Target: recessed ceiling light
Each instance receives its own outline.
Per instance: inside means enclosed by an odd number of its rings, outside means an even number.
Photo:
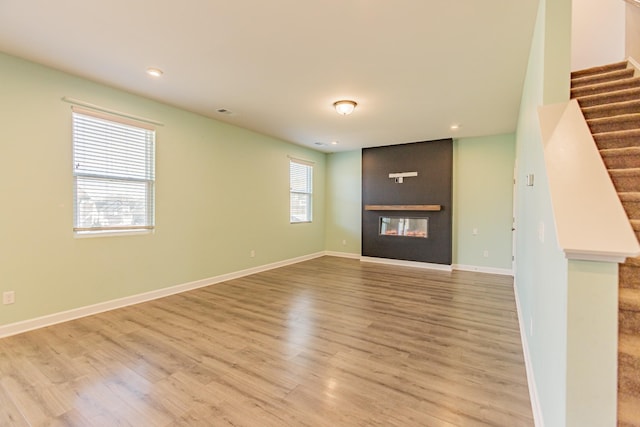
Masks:
[[[450,127],[450,129],[454,131],[459,129],[462,126],[458,124],[452,124]]]
[[[163,71],[157,68],[148,68],[146,72],[150,75],[154,77],[159,77],[163,75]]]
[[[338,145],[338,141],[333,141],[332,140],[331,145]]]

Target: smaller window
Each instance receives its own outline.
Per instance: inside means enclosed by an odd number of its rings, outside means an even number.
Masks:
[[[312,210],[313,168],[311,164],[302,161],[294,160],[290,160],[290,223],[312,222]]]

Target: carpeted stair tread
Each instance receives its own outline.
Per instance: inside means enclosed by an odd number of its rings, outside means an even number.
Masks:
[[[611,169],[608,171],[612,174],[622,176],[640,176],[640,168],[630,168],[628,169]]]
[[[640,219],[640,193],[630,192],[618,192],[618,195],[621,201],[627,215],[630,219]]]
[[[627,169],[609,169],[609,173],[616,189],[619,192],[640,192],[640,168],[629,168]]]
[[[635,147],[629,147],[606,149],[599,150],[607,168],[612,169],[635,168],[640,168],[640,146]]]
[[[591,85],[570,89],[571,98],[579,98],[579,97],[592,95],[611,92],[615,91],[640,87],[640,77],[634,77],[630,78],[622,79],[609,82],[599,83]]]
[[[633,77],[635,71],[631,68],[627,68],[625,69],[617,70],[585,76],[571,79],[571,88],[574,88],[594,84],[627,78]]]
[[[619,288],[632,288],[640,291],[640,267],[625,263],[619,265]]]
[[[630,219],[630,221],[632,228],[634,231],[637,237],[639,242],[640,242],[640,219]],[[640,270],[638,273],[640,274]]]
[[[619,334],[620,341],[625,342],[621,346],[621,350],[625,353],[635,355],[633,354],[640,355],[640,336],[633,334]]]
[[[640,313],[636,311],[626,310],[620,309],[618,319],[618,329],[620,334],[626,334],[633,335],[640,334]]]
[[[640,99],[634,99],[636,100],[617,102],[609,103],[583,108],[582,111],[586,119],[593,119],[616,116],[626,114],[640,113]]]
[[[640,290],[632,288],[619,288],[619,306],[620,310],[624,310],[631,311],[640,312]]]
[[[619,339],[621,343],[620,348],[621,352],[626,354],[640,356],[640,336],[633,334],[620,334]],[[640,380],[640,376],[638,379]]]
[[[635,113],[633,114],[628,114],[618,115],[611,117],[604,117],[587,120],[587,123],[592,133],[599,133],[620,131],[627,130],[640,129],[640,113]]]
[[[592,67],[585,69],[575,71],[571,72],[571,79],[579,78],[591,75],[605,73],[617,70],[621,70],[627,68],[629,62],[625,61],[621,61],[614,63],[600,66]]]
[[[635,334],[620,333],[619,336],[619,347],[618,366],[619,380],[618,387],[621,392],[640,395],[640,336]]]
[[[638,427],[640,424],[640,407],[637,403],[637,397],[619,392],[618,401],[618,414],[617,427]]]
[[[630,219],[630,222],[638,240],[640,243],[640,219]],[[640,271],[638,273],[640,276]]]
[[[618,400],[618,418],[617,427],[638,427],[640,424],[640,406],[637,402],[637,396],[630,395],[623,393],[619,393]]]
[[[640,98],[640,88],[632,88],[630,89],[624,89],[611,92],[592,95],[580,96],[576,98],[581,108],[585,108],[599,105],[608,104],[619,102],[631,101]]]
[[[626,259],[625,264],[626,265],[631,267],[640,268],[640,257],[632,257]],[[638,273],[640,273],[640,270],[638,270]]]
[[[623,202],[626,201],[631,201],[640,202],[640,192],[619,192],[618,194],[620,198]]]
[[[640,129],[633,129],[631,130],[616,131],[608,132],[594,133],[593,137],[598,146],[599,149],[618,148],[636,146],[640,146]]]

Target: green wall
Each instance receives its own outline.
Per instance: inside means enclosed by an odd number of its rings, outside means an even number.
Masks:
[[[517,295],[520,301],[521,315],[539,402],[538,410],[547,426],[564,426],[566,405],[566,356],[567,262],[562,251],[558,247],[543,154],[542,143],[537,115],[537,107],[543,104],[544,89],[545,7],[541,1],[529,62],[518,122],[516,154],[517,159],[516,194],[516,266],[515,279]],[[525,180],[527,174],[534,174],[534,186],[527,186]]]
[[[513,183],[513,173],[515,153],[515,134],[473,138],[466,138],[454,141],[454,201],[453,205],[454,223],[454,245],[453,252],[454,264],[495,269],[511,270],[512,245]]]
[[[339,252],[359,255],[361,251],[361,194],[362,190],[361,179],[361,150],[330,154],[327,159],[327,173],[326,228],[325,246],[328,251]]]
[[[0,216],[0,291],[15,290],[16,304],[0,306],[0,325],[46,315],[323,251],[325,243],[325,154],[232,126],[9,56],[0,53],[0,192],[4,200]],[[71,117],[70,104],[61,101],[61,97],[71,97],[115,110],[160,121],[165,125],[157,127],[156,194],[156,229],[154,233],[114,237],[74,238],[72,200]],[[289,224],[289,155],[314,161],[314,221],[310,224]],[[250,257],[250,250],[256,250],[255,258]]]

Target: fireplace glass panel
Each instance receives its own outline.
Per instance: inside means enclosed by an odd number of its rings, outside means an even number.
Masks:
[[[379,234],[387,236],[399,236],[423,238],[428,238],[428,218],[417,218],[395,217],[380,217],[380,221]]]

